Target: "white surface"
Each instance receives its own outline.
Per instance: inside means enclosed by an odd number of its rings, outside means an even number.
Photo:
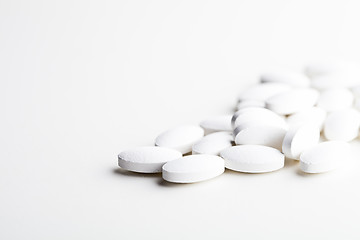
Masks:
[[[160,174],[150,175],[133,174],[118,169],[116,156],[122,149],[151,144],[159,133],[178,124],[194,124],[210,116],[230,113],[236,102],[238,94],[245,85],[252,84],[261,69],[273,64],[297,70],[301,68],[301,64],[323,58],[341,57],[352,60],[360,60],[360,32],[356,30],[360,21],[358,1],[289,1],[285,0],[263,1],[57,1],[4,1],[0,1],[0,145],[0,238],[8,240],[17,239],[168,239],[171,233],[172,239],[194,238],[199,239],[359,239],[360,193],[357,186],[360,182],[360,164],[359,157],[346,169],[318,175],[302,175],[296,161],[287,161],[285,168],[273,173],[252,175],[227,171],[218,178],[197,184],[175,185],[163,183]],[[357,142],[352,148],[360,154]]]

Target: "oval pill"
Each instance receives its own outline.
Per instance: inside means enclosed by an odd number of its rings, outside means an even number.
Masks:
[[[360,122],[360,113],[356,110],[350,109],[335,111],[329,114],[324,124],[324,133],[325,137],[329,140],[339,140],[348,142],[354,139],[358,136],[359,132]]]
[[[334,111],[349,108],[353,105],[354,99],[354,97],[351,91],[346,88],[330,88],[332,89],[327,89],[322,92],[321,93],[317,103],[317,106],[327,111]]]
[[[255,145],[242,145],[228,148],[224,150],[219,155],[224,158],[225,162],[225,167],[232,170],[241,172],[252,173],[262,173],[275,171],[282,168],[284,165],[284,155],[277,149],[265,146]]]
[[[289,129],[284,138],[282,146],[282,149],[285,156],[292,159],[299,160],[300,158],[300,154],[306,150],[316,145],[319,141],[320,135],[320,131],[317,125],[311,124],[304,124],[306,125],[301,125]]]
[[[182,125],[184,126],[179,126],[168,130],[160,134],[155,140],[155,145],[157,146],[171,148],[179,151],[184,154],[192,151],[192,145],[201,139],[204,135],[204,130],[200,126],[188,125]]]
[[[319,95],[318,91],[308,88],[301,88],[292,90],[282,93],[276,95],[270,98],[266,102],[266,107],[271,110],[279,114],[286,115],[295,113],[311,107],[315,105],[318,99]]]
[[[215,132],[204,137],[199,141],[192,146],[192,154],[206,154],[219,155],[220,152],[224,149],[232,146],[233,137],[232,133],[226,132]]]
[[[118,165],[122,168],[130,171],[142,173],[154,173],[161,172],[163,166],[166,162],[174,160],[182,157],[181,152],[172,149],[159,147],[149,146],[144,147],[138,147],[121,152],[118,156]]]
[[[313,124],[317,125],[320,130],[321,131],[327,115],[327,113],[324,109],[316,107],[312,107],[288,116],[287,121],[287,122],[290,127],[294,127],[299,125],[308,124]]]
[[[216,116],[205,120],[200,123],[200,125],[205,131],[205,135],[215,132],[222,131],[232,131],[231,121],[232,117],[232,115],[224,115],[222,116]]]
[[[303,172],[310,173],[320,173],[329,171],[334,169],[341,165],[346,160],[351,157],[350,147],[348,143],[341,141],[326,141],[328,142],[323,142],[303,152],[300,156],[300,167]]]
[[[162,171],[162,175],[163,179],[169,182],[180,183],[189,183],[198,182],[210,179],[220,175],[224,172],[224,161],[221,157],[212,155],[202,154],[197,155],[192,155],[183,157],[169,162],[163,165]]]

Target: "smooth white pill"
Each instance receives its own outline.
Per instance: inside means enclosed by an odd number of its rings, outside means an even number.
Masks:
[[[248,122],[254,123],[271,125],[280,126],[286,128],[287,128],[287,124],[284,118],[269,110],[264,108],[258,108],[251,110],[247,111],[243,111],[243,112],[233,116],[232,120],[234,128],[245,123],[250,123]]]
[[[221,157],[212,155],[202,154],[197,155],[192,155],[183,157],[169,162],[163,165],[162,171],[162,175],[163,179],[169,182],[180,183],[189,183],[198,182],[210,179],[220,175],[224,172],[224,161]]]
[[[192,145],[201,139],[204,135],[204,131],[202,127],[191,125],[182,125],[184,126],[179,126],[168,130],[159,135],[155,140],[155,145],[158,146],[170,148],[177,150],[184,154],[192,151]]]
[[[319,96],[319,92],[313,89],[305,88],[296,89],[292,90],[282,93],[276,95],[270,98],[266,101],[266,107],[271,110],[279,114],[286,115],[295,113],[306,109],[314,106],[317,101]]]
[[[354,139],[358,136],[359,132],[360,122],[360,113],[356,110],[350,109],[335,111],[329,114],[325,121],[324,126],[324,134],[327,139],[331,140],[350,141]]]
[[[262,145],[272,147],[281,150],[284,137],[288,129],[279,126],[262,124],[250,123],[246,123],[241,125],[234,129],[235,143],[238,145],[246,144],[257,145]]]
[[[222,131],[232,131],[231,121],[232,117],[232,115],[223,115],[221,116],[216,116],[205,120],[200,123],[200,125],[205,131],[205,135],[215,132]]]
[[[244,113],[255,111],[257,112],[262,111],[268,111],[272,112],[269,110],[264,108],[254,107],[250,107],[246,108],[240,109],[233,114],[231,121],[232,127],[235,127],[235,122],[238,117]]]
[[[311,86],[316,89],[320,90],[324,90],[330,88],[350,88],[355,86],[359,84],[360,74],[356,74],[356,75],[349,73],[336,73],[338,74],[323,75],[312,79]]]
[[[278,150],[270,147],[257,145],[242,145],[228,148],[224,150],[219,155],[224,158],[225,162],[225,167],[232,170],[241,172],[252,173],[260,173],[271,172],[280,169],[284,166],[284,155]]]
[[[224,149],[232,146],[233,136],[231,132],[215,132],[204,137],[199,141],[192,146],[192,154],[206,154],[219,155],[220,152]]]
[[[338,167],[347,160],[351,157],[351,153],[349,144],[345,142],[341,141],[329,141],[327,142],[323,142],[303,152],[300,156],[300,167],[303,172],[310,173],[320,173],[329,171],[334,169]]]
[[[305,75],[301,73],[294,72],[283,70],[277,70],[275,71],[267,72],[261,75],[260,80],[264,83],[272,83],[270,82],[276,83],[280,83],[287,84],[298,87],[308,87],[310,84],[310,79]]]
[[[182,157],[182,153],[173,149],[165,148],[161,147],[148,146],[144,147],[138,147],[121,152],[118,156],[118,165],[122,168],[130,171],[142,173],[156,173],[162,171],[162,167],[166,162],[174,160]]]
[[[316,62],[308,64],[305,68],[305,74],[312,78],[320,76],[327,75],[346,73],[354,73],[359,72],[360,67],[359,63],[355,62],[345,61],[325,61],[321,62]]]
[[[327,113],[324,109],[316,107],[311,107],[297,113],[288,116],[287,121],[289,127],[294,127],[299,125],[308,124],[313,124],[317,125],[321,132],[322,128],[323,130],[323,125],[325,121]]]
[[[236,108],[238,110],[246,108],[253,107],[264,108],[265,106],[265,101],[255,100],[244,100],[240,101],[237,105]]]
[[[346,88],[329,88],[331,89],[327,89],[320,93],[320,96],[317,103],[317,106],[329,112],[348,108],[352,106],[354,101],[354,97],[351,91]]]
[[[300,158],[300,154],[306,150],[316,145],[319,141],[320,135],[320,131],[317,125],[311,124],[304,124],[306,125],[301,125],[289,129],[284,138],[282,146],[282,149],[285,156],[292,159],[299,160]]]
[[[290,85],[282,83],[278,83],[274,82],[276,83],[269,83],[257,84],[252,86],[245,90],[240,94],[238,98],[239,102],[245,101],[248,100],[264,101],[270,97],[282,92],[286,91],[290,89]]]

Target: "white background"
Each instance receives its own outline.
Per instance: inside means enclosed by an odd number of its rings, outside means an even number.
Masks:
[[[255,81],[261,70],[269,66],[278,65],[300,70],[306,62],[322,59],[336,58],[360,60],[360,1],[292,1],[288,0],[220,1],[32,1],[0,0],[0,239],[189,239],[360,239],[360,201],[360,164],[355,161],[342,170],[316,175],[302,175],[296,162],[287,161],[285,169],[269,174],[244,174],[228,171],[218,178],[197,184],[177,185],[164,183],[159,174],[141,175],[118,170],[116,156],[123,149],[144,145],[152,145],[156,135],[170,127],[186,123],[197,124],[200,120],[214,115],[231,113],[240,90]],[[359,149],[359,144],[354,143],[354,150]]]

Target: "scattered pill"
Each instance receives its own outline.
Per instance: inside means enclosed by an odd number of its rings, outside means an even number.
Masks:
[[[178,151],[171,149],[167,148],[150,146],[144,147],[138,147],[121,152],[118,156],[118,165],[122,168],[130,171],[142,173],[154,173],[161,172],[163,166],[166,162],[174,160],[182,157],[182,154]]]
[[[201,127],[197,126],[189,125],[185,125],[183,126],[179,126],[168,130],[159,135],[155,140],[155,145],[157,146],[171,148],[179,151],[184,154],[191,152],[193,144],[199,141],[204,135],[204,131]]]
[[[306,150],[316,145],[319,141],[320,135],[320,131],[318,126],[313,124],[306,124],[300,125],[289,129],[284,138],[282,146],[282,149],[285,156],[291,159],[300,160],[300,154]]]
[[[258,145],[262,145],[272,147],[281,150],[284,137],[287,131],[287,127],[286,129],[280,126],[252,123],[245,123],[241,125],[234,129],[235,143],[238,145],[245,144]]]
[[[236,108],[238,110],[251,107],[256,107],[263,108],[265,107],[265,103],[264,101],[256,100],[244,100],[240,101],[237,105]]]
[[[192,146],[192,154],[206,154],[219,155],[220,152],[224,149],[232,146],[233,138],[233,136],[231,132],[215,132],[204,137],[199,141]]]
[[[317,103],[317,106],[327,111],[334,111],[349,108],[353,105],[354,99],[354,97],[351,91],[345,88],[330,88],[332,89],[327,89],[322,92],[321,93]]]
[[[324,128],[324,134],[327,140],[332,140],[351,141],[357,137],[359,133],[360,121],[360,114],[357,110],[351,109],[344,109],[346,110],[341,110],[330,113],[325,121]]]
[[[257,145],[242,145],[240,146],[234,146],[226,149],[221,152],[220,156],[224,158],[225,162],[225,167],[232,170],[241,172],[252,173],[260,173],[271,172],[283,168],[284,164],[284,155],[278,150],[270,147]]]
[[[345,142],[341,141],[329,141],[327,142],[323,142],[303,152],[300,156],[300,168],[303,172],[308,173],[320,173],[329,171],[334,169],[338,167],[344,162],[351,158],[351,154],[349,144]]]
[[[319,95],[318,91],[308,88],[301,88],[292,90],[282,93],[276,95],[270,98],[266,102],[266,107],[271,110],[279,114],[286,115],[295,113],[314,106],[318,99]]]
[[[260,78],[261,82],[266,83],[282,83],[287,84],[298,87],[308,87],[310,84],[310,79],[305,75],[301,73],[294,72],[290,72],[285,70],[276,70],[278,71],[273,71],[262,74]]]
[[[323,130],[323,125],[327,114],[325,110],[321,108],[315,107],[311,107],[297,113],[288,116],[287,118],[287,122],[289,126],[289,127],[293,127],[304,124],[313,124],[317,125],[321,132],[322,128]]]
[[[197,155],[192,155],[183,157],[166,163],[162,168],[162,175],[163,179],[169,182],[180,183],[189,183],[198,182],[210,179],[220,175],[224,172],[224,161],[221,157],[212,155],[202,154]]]
[[[231,121],[232,117],[232,115],[225,115],[221,116],[218,116],[207,119],[201,122],[200,125],[204,130],[205,131],[205,135],[215,132],[222,131],[232,131]]]

